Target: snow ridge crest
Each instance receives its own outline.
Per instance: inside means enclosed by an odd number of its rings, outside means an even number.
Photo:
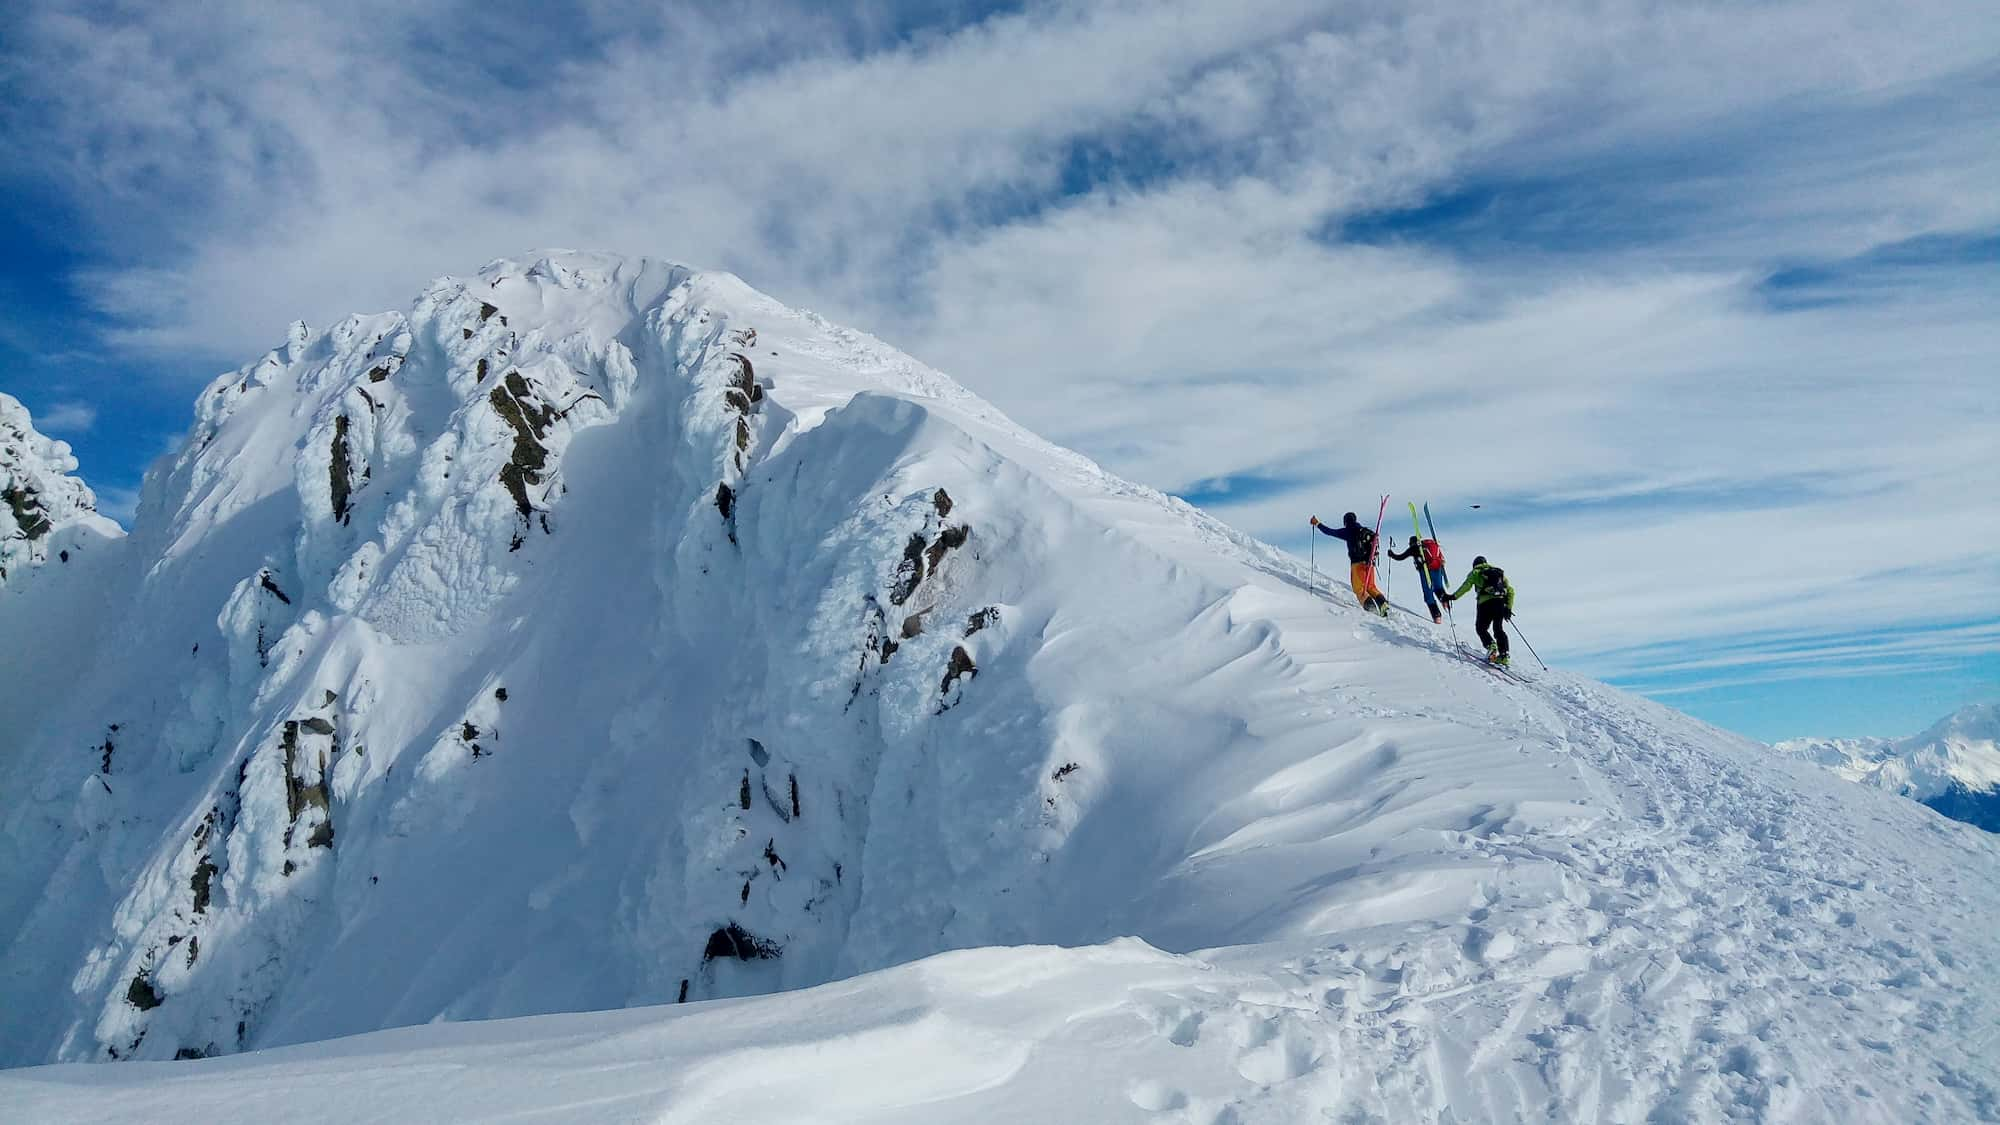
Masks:
[[[1723,1119],[1750,1107],[1815,1121],[1964,1115],[2000,1103],[2000,1075],[1975,1032],[1993,1027],[2000,842],[1653,705],[1558,672],[1498,677],[1417,615],[1366,616],[1278,552],[1035,438],[915,359],[718,275],[651,260],[552,250],[432,283],[409,309],[307,327],[203,391],[188,441],[149,477],[133,534],[1,606],[0,676],[0,1063],[191,1058],[446,1021],[668,1005],[843,982],[768,1003],[770,1035],[715,1034],[745,1003],[642,1014],[690,1061],[618,1068],[669,1082],[658,1104],[685,1110],[701,1079],[817,1081],[825,1066],[768,1066],[774,1041],[817,1055],[821,1033],[908,1066],[907,1044],[955,1039],[976,1066],[900,1108],[988,1091],[1013,1119],[1066,1116],[1017,1092],[1118,1097],[1115,1084],[1062,1066],[1116,1058],[1135,1109],[1238,1119]],[[860,1007],[895,1033],[846,1035],[812,1013]],[[745,1067],[692,1057],[740,1040],[762,1060]],[[959,1035],[938,1004],[977,1014]],[[1928,1065],[1884,1065],[1881,1043]]]

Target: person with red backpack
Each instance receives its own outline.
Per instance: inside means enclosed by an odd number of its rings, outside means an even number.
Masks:
[[[1439,544],[1433,539],[1421,539],[1413,534],[1409,539],[1407,547],[1401,554],[1391,549],[1387,556],[1392,560],[1412,559],[1419,575],[1420,587],[1426,604],[1431,613],[1434,623],[1441,623],[1443,619],[1440,602],[1449,587],[1444,568],[1444,559]]]
[[[1375,581],[1375,564],[1376,532],[1359,524],[1355,512],[1346,512],[1340,528],[1336,529],[1322,523],[1314,515],[1310,519],[1311,525],[1324,534],[1341,539],[1346,543],[1351,567],[1351,585],[1361,607],[1385,617],[1389,615],[1389,603]]]

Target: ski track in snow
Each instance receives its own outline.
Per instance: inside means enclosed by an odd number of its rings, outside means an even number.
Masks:
[[[0,747],[5,813],[0,1040],[11,1063],[251,1049],[234,1057],[0,1071],[0,1100],[31,1120],[259,1120],[1378,1121],[1999,1121],[2000,846],[1991,837],[1562,671],[1478,669],[1427,615],[1366,616],[1282,554],[1024,433],[942,376],[866,337],[784,309],[730,278],[579,254],[437,283],[412,310],[307,332],[205,393],[190,448],[150,484],[138,533],[67,527],[88,556],[0,585],[0,625],[51,637],[32,675],[0,677],[0,711],[36,704],[34,723]],[[128,581],[136,620],[55,628]],[[52,668],[87,668],[92,652],[114,652],[62,706],[41,707]]]

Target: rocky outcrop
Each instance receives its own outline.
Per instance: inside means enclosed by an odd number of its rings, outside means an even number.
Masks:
[[[501,467],[498,479],[512,497],[522,520],[527,522],[537,510],[529,495],[530,489],[541,485],[543,470],[548,462],[548,450],[541,442],[556,417],[556,409],[539,398],[519,372],[507,374],[488,396],[488,401],[494,411],[513,433],[513,442],[507,463]]]

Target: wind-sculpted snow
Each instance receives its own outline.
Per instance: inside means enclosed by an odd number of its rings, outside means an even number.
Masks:
[[[567,252],[437,283],[410,310],[309,330],[206,390],[185,449],[151,477],[134,534],[106,558],[86,671],[6,737],[0,1038],[9,1063],[217,1055],[415,1024],[690,1002],[687,1008],[423,1031],[249,1058],[119,1070],[119,1094],[72,1070],[16,1072],[3,1094],[43,1117],[362,1114],[428,1120],[520,1113],[776,1119],[798,1104],[831,1119],[1016,1120],[1952,1119],[2000,1113],[1992,1036],[2000,846],[1987,837],[1671,713],[1555,672],[1523,684],[1466,661],[1427,619],[1363,617],[1272,550],[1036,439],[908,357],[712,273]],[[470,1067],[481,1092],[407,1081],[402,1065]],[[301,1069],[341,1072],[342,1105],[298,1102]],[[651,1079],[605,1077],[637,1058]],[[812,993],[694,1004],[826,984]]]

